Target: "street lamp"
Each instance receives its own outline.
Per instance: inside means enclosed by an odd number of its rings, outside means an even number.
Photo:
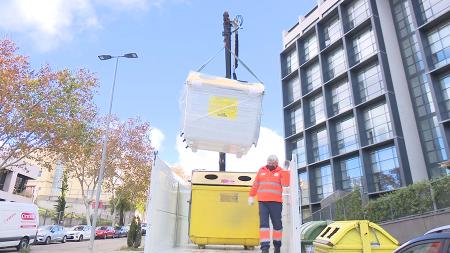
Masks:
[[[107,119],[106,130],[102,142],[102,154],[98,182],[96,197],[94,212],[93,220],[92,224],[90,240],[90,248],[91,252],[94,252],[94,244],[96,224],[97,223],[98,209],[99,204],[102,185],[104,173],[106,156],[107,144],[108,136],[110,127],[112,106],[114,94],[116,79],[117,70],[119,58],[138,58],[137,53],[128,53],[121,56],[101,55],[97,56],[101,60],[108,60],[116,57],[116,62],[115,67],[113,83],[111,93],[109,106],[109,110]]]

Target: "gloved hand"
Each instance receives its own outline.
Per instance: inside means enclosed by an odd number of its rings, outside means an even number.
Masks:
[[[248,203],[249,205],[253,205],[254,203],[254,197],[249,196],[248,199]]]

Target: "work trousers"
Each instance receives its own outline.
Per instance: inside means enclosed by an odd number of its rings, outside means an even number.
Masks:
[[[269,216],[273,226],[273,231],[272,235],[273,243],[275,248],[281,248],[282,230],[282,203],[278,202],[267,201],[260,201],[259,204],[260,229],[260,238],[261,250],[268,249],[270,248],[270,233]]]

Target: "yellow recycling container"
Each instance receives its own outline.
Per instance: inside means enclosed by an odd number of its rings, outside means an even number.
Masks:
[[[353,220],[351,221],[341,221],[333,222],[325,228],[313,242],[315,253],[385,253],[391,253],[398,247],[399,242],[382,228],[376,224],[365,220]]]
[[[191,180],[192,185],[189,232],[190,240],[201,248],[205,248],[205,245],[242,245],[246,248],[250,248],[259,245],[259,221],[258,208],[257,203],[250,207],[247,201],[249,192],[254,180],[256,173],[218,172],[194,171]]]

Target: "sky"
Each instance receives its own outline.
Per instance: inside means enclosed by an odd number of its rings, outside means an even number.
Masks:
[[[152,143],[159,151],[158,155],[170,165],[180,165],[188,171],[194,169],[218,170],[218,153],[206,151],[192,152],[185,148],[179,137],[181,126],[180,100],[187,75],[192,70],[196,70],[223,47],[223,12],[228,11],[231,18],[242,14],[244,21],[239,33],[240,57],[264,83],[265,91],[260,136],[257,147],[251,149],[247,155],[238,160],[234,155],[227,155],[227,170],[234,171],[244,170],[253,171],[264,165],[266,157],[273,153],[284,159],[282,102],[279,55],[282,50],[282,31],[290,29],[298,20],[299,15],[307,13],[317,2],[313,0],[227,0],[79,0],[2,0],[0,4],[0,38],[11,38],[20,49],[20,53],[29,56],[33,67],[49,64],[55,69],[71,69],[86,68],[95,73],[100,82],[95,101],[102,113],[106,114],[113,78],[115,60],[101,61],[96,57],[102,54],[121,55],[131,52],[138,53],[138,59],[121,58],[119,62],[113,108],[113,113],[124,119],[138,117],[152,124]],[[225,74],[224,56],[222,51],[202,72],[206,74],[221,76]],[[237,70],[238,79],[257,82],[241,65]]]

